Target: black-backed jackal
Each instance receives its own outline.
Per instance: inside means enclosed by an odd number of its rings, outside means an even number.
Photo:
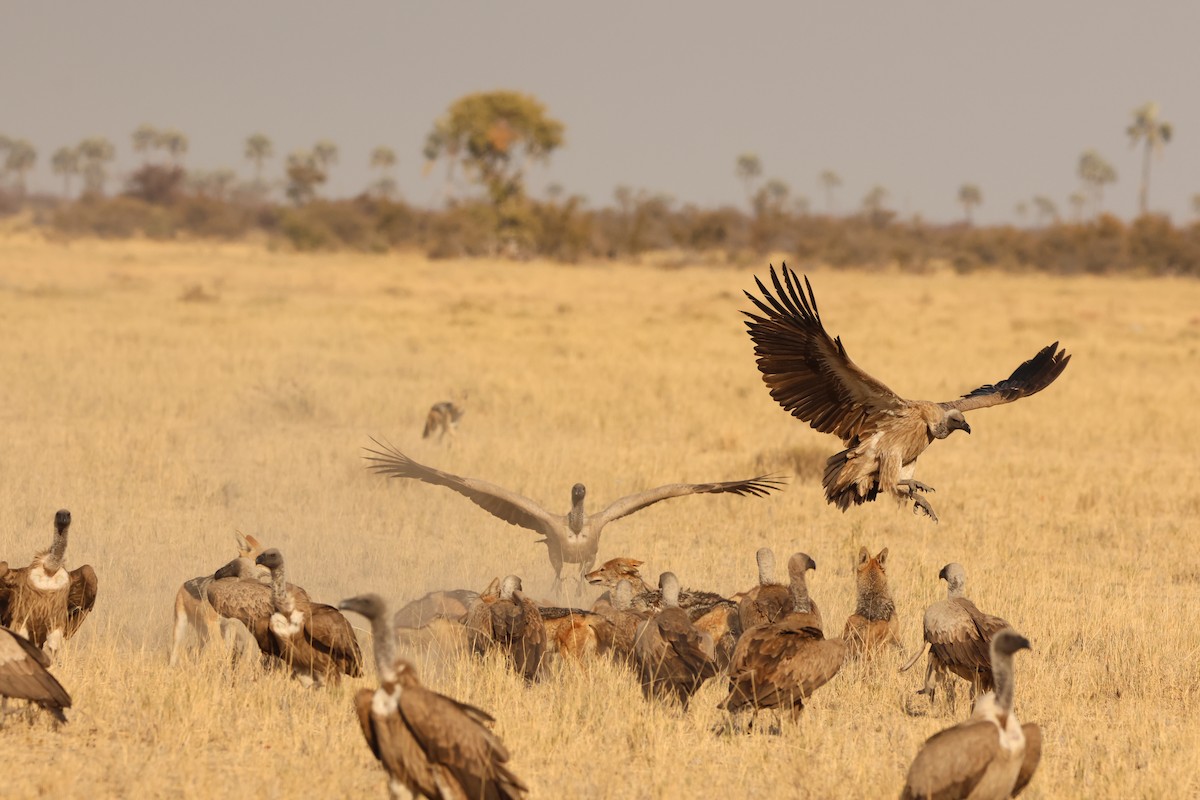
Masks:
[[[452,438],[456,435],[457,424],[465,412],[463,408],[451,401],[444,401],[433,404],[427,415],[422,437],[429,438],[436,432],[440,443],[448,433]]]
[[[239,621],[222,618],[207,599],[207,587],[215,578],[214,574],[189,579],[180,587],[175,598],[173,636],[169,662],[172,666],[176,664],[189,632],[194,633],[201,647],[206,646],[209,641],[214,639],[224,642],[227,647],[232,646],[244,627]],[[265,549],[255,537],[235,532],[239,557],[253,562]]]

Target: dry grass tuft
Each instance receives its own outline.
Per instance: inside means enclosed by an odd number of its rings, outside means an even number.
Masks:
[[[1188,613],[1200,603],[1194,543],[1200,422],[1197,320],[1200,285],[1191,281],[817,271],[812,275],[824,319],[862,366],[905,395],[943,400],[1002,376],[1046,343],[1061,338],[1075,357],[1060,382],[1038,397],[971,417],[975,433],[938,443],[923,457],[918,477],[936,487],[937,528],[885,501],[842,514],[822,502],[818,471],[837,443],[789,419],[762,389],[738,312],[751,270],[435,262],[394,256],[279,254],[248,246],[73,242],[65,247],[14,234],[0,240],[0,416],[4,433],[0,557],[20,564],[48,542],[56,508],[74,512],[70,564],[92,563],[101,579],[99,604],[56,672],[76,700],[71,723],[56,732],[42,716],[0,727],[7,797],[385,797],[384,779],[353,721],[349,697],[369,679],[318,692],[204,655],[173,671],[166,666],[171,603],[179,584],[232,558],[235,528],[285,551],[292,578],[323,602],[374,589],[396,604],[435,588],[482,587],[496,574],[519,573],[534,596],[547,593],[552,573],[533,535],[504,525],[444,489],[372,477],[359,456],[370,435],[385,436],[422,462],[501,483],[564,511],[571,483],[585,481],[596,504],[661,482],[722,480],[779,470],[797,476],[785,494],[764,500],[704,496],[666,502],[606,529],[600,555],[644,558],[647,576],[670,567],[685,585],[731,593],[753,584],[755,548],[810,552],[820,566],[809,585],[835,635],[854,605],[852,561],[858,547],[890,548],[889,577],[907,642],[917,645],[923,608],[944,591],[936,571],[952,559],[966,565],[970,597],[1011,621],[1035,643],[1017,664],[1019,715],[1045,726],[1045,758],[1028,796],[1064,798],[1196,796],[1200,730],[1188,712],[1198,699],[1200,636]],[[845,668],[782,735],[719,736],[721,686],[705,686],[688,715],[643,702],[632,675],[603,663],[584,670],[562,665],[546,683],[527,690],[497,662],[467,659],[453,635],[406,646],[431,686],[491,711],[534,797],[796,796],[840,798],[895,795],[918,745],[950,719],[909,713],[920,670],[899,676],[900,653]],[[470,418],[451,448],[419,438],[429,404],[464,391],[471,395]],[[219,302],[181,302],[196,287],[219,287]]]

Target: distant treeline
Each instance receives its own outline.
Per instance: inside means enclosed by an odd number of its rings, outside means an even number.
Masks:
[[[216,188],[191,180],[179,165],[147,164],[130,176],[120,195],[85,194],[77,200],[0,191],[0,216],[27,211],[35,225],[64,236],[242,239],[261,236],[302,252],[346,249],[373,252],[418,249],[433,257],[548,258],[568,263],[594,259],[635,259],[649,252],[670,250],[704,262],[749,263],[768,253],[784,253],[799,263],[890,266],[918,270],[941,264],[963,271],[985,268],[1073,273],[1200,274],[1200,223],[1176,227],[1164,216],[1145,215],[1127,223],[1107,214],[1075,224],[1056,221],[1037,227],[942,225],[900,220],[883,208],[841,217],[800,212],[783,203],[757,202],[752,214],[732,207],[709,209],[677,204],[660,195],[618,189],[613,206],[589,209],[580,197],[525,198],[500,210],[484,199],[452,202],[443,210],[423,209],[370,193],[348,200],[311,199],[301,204],[276,202],[253,185]]]

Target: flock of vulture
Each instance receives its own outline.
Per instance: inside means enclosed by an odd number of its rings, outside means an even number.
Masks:
[[[479,655],[498,650],[512,669],[530,683],[544,679],[549,659],[612,658],[629,668],[649,701],[677,704],[684,714],[695,692],[710,678],[727,681],[728,732],[750,730],[769,712],[768,730],[780,731],[850,659],[870,658],[880,648],[900,646],[894,604],[887,584],[887,548],[873,556],[862,547],[856,567],[857,605],[838,638],[827,638],[825,621],[805,582],[816,561],[802,551],[789,556],[786,581],[777,580],[774,553],[757,550],[758,583],[733,597],[684,589],[671,571],[660,574],[656,589],[643,582],[636,559],[614,558],[594,569],[604,526],[662,500],[693,494],[767,495],[784,485],[774,476],[700,484],[669,484],[615,500],[596,513],[585,512],[586,488],[576,483],[567,514],[552,514],[526,497],[483,480],[461,477],[420,464],[378,440],[366,455],[370,469],[387,476],[410,478],[452,489],[500,520],[539,533],[554,571],[554,594],[560,597],[567,563],[579,595],[585,582],[607,589],[589,610],[534,602],[512,574],[480,591],[433,592],[391,615],[379,595],[361,595],[332,606],[316,602],[300,587],[288,582],[282,554],[249,536],[238,536],[238,557],[210,575],[188,580],[177,592],[171,663],[175,663],[188,636],[225,642],[241,653],[257,647],[265,666],[284,669],[307,685],[318,686],[363,674],[363,655],[345,610],[370,620],[379,688],[359,690],[354,705],[365,740],[387,774],[390,793],[435,798],[522,798],[529,790],[507,765],[509,753],[490,727],[494,720],[487,712],[425,688],[411,663],[398,655],[397,632],[437,624],[461,632],[466,648]],[[1033,395],[1055,381],[1070,359],[1052,343],[1002,380],[945,403],[905,400],[857,367],[821,322],[811,285],[784,266],[781,276],[771,269],[772,291],[760,281],[747,324],[764,382],[778,403],[817,430],[838,435],[846,448],[828,458],[823,480],[827,501],[842,510],[889,494],[937,522],[926,495],[932,488],[914,479],[915,459],[933,442],[959,429],[971,433],[964,412]],[[925,653],[927,666],[922,692],[933,702],[939,690],[954,709],[955,675],[968,683],[972,703],[971,716],[926,740],[908,771],[901,798],[1008,798],[1022,792],[1041,759],[1039,726],[1019,723],[1014,710],[1013,655],[1031,644],[1000,618],[982,612],[964,595],[965,569],[955,562],[941,569],[948,595],[924,612],[924,646],[901,668],[908,671]],[[0,691],[6,717],[10,697],[30,701],[63,722],[72,699],[49,670],[94,605],[98,579],[89,565],[68,572],[64,560],[71,514],[63,509],[55,515],[53,544],[21,569],[0,561]],[[433,406],[423,434],[452,432],[463,411],[450,402]]]

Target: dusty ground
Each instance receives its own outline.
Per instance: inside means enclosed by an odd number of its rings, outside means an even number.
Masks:
[[[384,779],[353,721],[349,696],[372,677],[319,693],[203,657],[174,670],[166,665],[172,599],[182,580],[211,571],[234,555],[233,530],[253,533],[284,551],[294,580],[325,602],[372,589],[397,603],[437,587],[482,587],[495,575],[518,572],[535,595],[548,591],[552,572],[534,535],[502,524],[446,489],[373,477],[360,459],[369,435],[385,437],[422,462],[501,483],[564,512],[571,483],[585,481],[595,504],[660,483],[733,479],[774,471],[794,476],[787,492],[769,499],[701,497],[667,501],[606,529],[600,555],[643,558],[649,575],[670,568],[688,585],[732,594],[753,584],[755,548],[809,552],[820,565],[810,584],[834,635],[854,605],[851,562],[860,545],[890,548],[890,577],[907,642],[917,645],[923,607],[945,592],[936,572],[951,559],[966,565],[969,593],[983,609],[1006,617],[1035,644],[1017,660],[1018,715],[1044,725],[1046,756],[1027,796],[1063,798],[1197,796],[1200,730],[1189,710],[1198,700],[1200,569],[1194,542],[1200,503],[1200,282],[939,274],[922,276],[822,270],[811,272],[824,321],[861,365],[903,395],[941,400],[998,379],[1046,343],[1060,339],[1075,357],[1059,382],[1037,398],[972,414],[973,433],[937,443],[921,460],[917,477],[936,487],[937,527],[886,501],[843,514],[822,502],[820,462],[838,446],[776,408],[761,385],[739,316],[751,271],[599,265],[429,262],[417,257],[279,254],[248,246],[46,243],[12,235],[0,240],[0,486],[0,557],[20,564],[49,542],[55,509],[74,513],[69,565],[93,564],[102,589],[96,610],[56,671],[76,702],[67,727],[11,718],[0,731],[6,797],[385,797]],[[815,696],[801,724],[780,736],[716,737],[720,686],[706,686],[688,716],[644,703],[631,676],[606,664],[558,671],[547,683],[527,690],[495,662],[479,663],[445,647],[410,649],[431,686],[491,710],[533,797],[779,796],[852,797],[896,795],[920,742],[953,718],[910,714],[921,670],[897,675],[900,653],[846,669]],[[419,438],[430,403],[462,399],[468,410],[452,447]]]

